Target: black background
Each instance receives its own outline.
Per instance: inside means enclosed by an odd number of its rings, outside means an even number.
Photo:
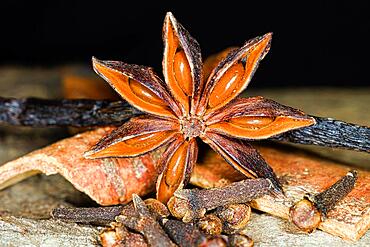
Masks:
[[[150,65],[160,73],[163,47],[161,37],[162,24],[166,11],[172,11],[175,16],[200,43],[204,57],[233,45],[240,45],[246,40],[270,31],[274,32],[271,52],[262,63],[253,80],[253,85],[262,86],[369,86],[369,82],[370,10],[366,1],[348,1],[344,3],[321,1],[316,2],[308,1],[306,5],[299,1],[288,3],[281,1],[266,2],[244,1],[240,3],[231,0],[211,2],[200,8],[197,4],[205,4],[199,0],[197,2],[181,1],[169,4],[164,1],[151,1],[150,4],[137,1],[100,1],[96,4],[92,1],[50,1],[43,3],[35,3],[31,1],[2,1],[0,19],[1,34],[0,65],[12,64],[51,66],[73,62],[89,64],[92,55],[101,59],[120,60],[130,63]]]

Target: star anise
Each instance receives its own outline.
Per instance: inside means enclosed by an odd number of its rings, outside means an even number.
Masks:
[[[203,79],[203,66],[199,44],[169,12],[165,18],[163,31],[164,47],[163,71],[165,83],[153,72],[152,68],[115,61],[103,61],[93,58],[94,70],[110,84],[122,97],[135,107],[147,114],[133,118],[99,141],[85,156],[89,158],[116,157],[131,157],[144,154],[165,144],[169,145],[160,160],[159,166],[160,172],[157,182],[157,199],[166,203],[176,190],[183,188],[188,181],[193,167],[197,159],[198,150],[196,139],[200,138],[222,156],[233,167],[247,176],[269,178],[276,192],[283,190],[274,172],[257,151],[246,141],[265,139],[284,132],[314,124],[315,120],[300,111],[261,97],[236,98],[248,85],[259,63],[269,51],[272,36],[271,32],[248,41],[242,47],[232,50],[220,61],[207,78]]]

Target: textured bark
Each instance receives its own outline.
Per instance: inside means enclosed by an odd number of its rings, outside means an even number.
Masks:
[[[138,157],[122,159],[110,158],[89,160],[84,158],[82,154],[87,150],[101,138],[110,132],[112,128],[106,127],[74,136],[60,141],[5,164],[0,167],[0,190],[30,176],[41,172],[49,175],[59,173],[74,185],[79,190],[87,194],[94,200],[102,205],[113,205],[130,201],[132,193],[136,193],[141,195],[145,195],[153,190],[157,176],[156,163],[158,156],[162,151],[161,149],[155,151]]]

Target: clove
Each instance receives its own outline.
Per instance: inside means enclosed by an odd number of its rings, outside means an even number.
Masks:
[[[208,235],[220,235],[223,229],[223,224],[220,218],[214,214],[210,214],[200,218],[197,222],[197,224],[198,228]]]
[[[222,188],[202,189],[204,190],[194,189],[185,189],[177,191],[168,203],[168,207],[172,215],[177,218],[181,219],[185,222],[189,222],[195,219],[203,218],[207,210],[211,210],[221,206],[238,203],[245,203],[270,193],[272,187],[271,182],[267,179],[259,178],[261,179],[248,179],[233,183]]]
[[[224,233],[228,234],[232,234],[236,233],[245,228],[250,218],[251,214],[251,208],[249,205],[245,204],[232,204],[217,208],[215,213],[221,220],[223,224],[222,228]]]
[[[357,178],[357,171],[354,170],[350,171],[343,177],[327,189],[322,192],[315,195],[308,195],[303,199],[298,202],[290,208],[290,218],[293,223],[300,229],[307,232],[311,232],[317,228],[330,210],[334,208],[337,203],[351,192],[356,182]]]
[[[204,234],[192,223],[185,223],[179,220],[165,219],[163,222],[163,227],[173,241],[180,246],[185,247],[201,246],[202,247],[210,246],[217,247],[226,247],[226,241],[220,236],[214,236],[208,237]]]
[[[146,247],[148,246],[143,236],[139,234],[130,232],[126,227],[119,223],[113,222],[109,228],[104,229],[100,235],[99,234],[100,241],[103,247],[121,247],[127,246]]]
[[[161,225],[157,222],[156,215],[150,212],[149,208],[145,204],[143,200],[137,195],[133,193],[133,201],[134,211],[128,211],[130,208],[125,208],[128,212],[126,212],[123,210],[122,214],[116,217],[116,221],[123,224],[123,225],[140,233],[144,236],[146,240],[149,245],[154,247],[158,246],[169,247],[175,246],[164,230],[162,229]]]

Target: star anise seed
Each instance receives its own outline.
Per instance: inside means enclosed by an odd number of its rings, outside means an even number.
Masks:
[[[249,40],[241,47],[232,50],[222,58],[217,58],[210,62],[205,61],[205,66],[218,63],[208,77],[203,80],[203,66],[199,44],[169,12],[165,18],[163,31],[164,47],[163,72],[164,82],[148,67],[128,64],[116,61],[103,61],[93,58],[93,69],[110,84],[122,97],[135,107],[148,114],[133,118],[101,140],[84,155],[89,158],[116,157],[131,157],[143,154],[168,143],[167,148],[159,162],[160,174],[157,181],[157,198],[165,204],[176,190],[183,188],[189,180],[189,176],[196,161],[198,152],[196,139],[199,138],[210,145],[214,150],[224,157],[227,162],[236,169],[247,176],[269,178],[276,191],[281,192],[282,188],[273,170],[247,141],[265,139],[295,129],[315,124],[315,120],[300,111],[261,97],[236,98],[248,85],[259,63],[269,51],[272,37],[271,33]]]

